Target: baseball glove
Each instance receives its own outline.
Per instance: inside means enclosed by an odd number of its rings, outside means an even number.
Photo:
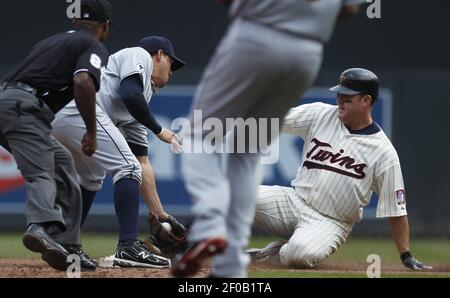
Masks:
[[[177,254],[184,252],[187,248],[187,235],[185,227],[173,217],[169,216],[168,218],[163,220],[159,220],[157,216],[152,212],[149,213],[148,221],[150,228],[150,235],[144,242],[147,247],[151,252],[164,257],[169,258],[173,258]],[[163,221],[169,223],[171,227],[171,231],[166,230],[162,225]]]

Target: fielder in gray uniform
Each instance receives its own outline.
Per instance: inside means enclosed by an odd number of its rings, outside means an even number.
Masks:
[[[203,75],[195,96],[192,111],[201,110],[203,114],[203,119],[216,118],[225,126],[226,118],[256,119],[257,124],[262,119],[283,119],[286,112],[302,95],[313,82],[320,68],[322,57],[323,45],[330,37],[338,16],[355,12],[362,0],[320,0],[316,1],[298,0],[233,0],[230,5],[231,24]],[[257,188],[261,176],[258,170],[260,154],[227,154],[224,168],[221,165],[219,153],[183,154],[183,169],[187,188],[193,199],[193,212],[195,217],[189,237],[191,248],[175,262],[172,271],[175,276],[188,276],[196,273],[201,267],[204,260],[215,255],[212,275],[222,277],[247,277],[248,256],[245,252],[250,234]],[[277,132],[271,132],[267,143],[277,137]],[[199,125],[192,119],[191,127]],[[242,127],[231,129],[239,132]],[[183,135],[185,139],[192,135]],[[265,149],[261,147],[258,152]]]
[[[164,87],[170,79],[172,72],[184,66],[184,62],[175,57],[171,42],[162,36],[150,36],[141,40],[137,47],[126,48],[110,56],[108,64],[102,76],[102,87],[97,94],[97,111],[96,115],[98,131],[97,135],[98,143],[96,154],[91,157],[83,156],[79,144],[84,124],[73,102],[58,113],[53,123],[55,137],[70,150],[73,155],[80,182],[83,198],[83,223],[93,202],[96,192],[100,190],[106,174],[112,175],[114,186],[114,202],[119,225],[119,242],[115,257],[115,264],[120,266],[135,267],[167,267],[169,264],[167,260],[152,254],[138,238],[138,219],[140,186],[142,181],[142,168],[139,159],[147,170],[147,183],[154,187],[154,193],[146,196],[152,203],[149,208],[160,205],[159,197],[154,195],[156,191],[154,179],[147,152],[148,142],[147,129],[151,130],[162,141],[171,143],[175,133],[161,127],[150,111],[148,104],[155,89]]]
[[[292,183],[292,187],[272,186],[260,186],[257,195],[254,225],[263,230],[284,240],[271,243],[262,249],[252,249],[248,251],[256,260],[281,261],[282,264],[299,268],[311,268],[336,251],[346,240],[354,224],[362,219],[362,209],[368,205],[373,191],[379,195],[376,217],[389,218],[389,224],[403,264],[410,269],[417,270],[430,269],[411,256],[404,183],[398,154],[389,139],[371,116],[373,106],[377,100],[379,85],[377,76],[369,70],[358,68],[352,68],[343,72],[340,78],[340,84],[330,89],[338,93],[337,106],[320,103],[301,105],[290,110],[285,119],[282,132],[299,136],[304,140],[302,162]]]

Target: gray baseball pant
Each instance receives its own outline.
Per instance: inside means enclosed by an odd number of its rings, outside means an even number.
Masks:
[[[24,178],[27,196],[26,209],[26,224],[54,222],[60,229],[52,236],[58,243],[75,244],[80,244],[81,200],[81,194],[71,153],[51,135],[52,131],[51,122],[55,116],[48,106],[30,93],[16,89],[0,90],[0,144],[12,153],[20,171]]]

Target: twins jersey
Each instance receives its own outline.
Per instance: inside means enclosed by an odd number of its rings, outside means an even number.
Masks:
[[[324,42],[328,41],[331,35],[339,13],[343,5],[345,6],[364,3],[367,1],[363,0],[270,0],[234,0],[230,9],[230,14],[233,19],[242,18],[251,20],[261,23],[279,30],[286,31],[300,36],[304,36]]]
[[[142,48],[138,47],[134,47],[121,50],[110,56],[108,64],[102,76],[102,87],[97,94],[97,104],[105,111],[116,126],[120,126],[124,124],[137,121],[131,115],[122,100],[119,92],[120,88],[120,82],[127,77],[136,74],[140,74],[143,84],[144,95],[148,103],[152,96],[151,77],[153,66],[153,62],[150,54]]]
[[[296,177],[291,184],[306,204],[323,214],[343,222],[353,223],[359,221],[362,217],[362,208],[369,204],[373,190],[379,195],[376,217],[394,217],[407,215],[403,179],[399,159],[396,151],[389,139],[381,129],[371,134],[352,134],[338,117],[338,111],[337,106],[319,103],[301,105],[291,109],[286,117],[282,128],[283,132],[298,135],[304,139],[302,158],[303,163],[298,170]]]

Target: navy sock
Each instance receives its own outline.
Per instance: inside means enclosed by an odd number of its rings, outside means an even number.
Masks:
[[[91,191],[86,189],[82,186],[80,186],[82,197],[82,214],[81,227],[83,226],[86,218],[88,214],[94,200],[96,193],[96,191]]]
[[[138,181],[131,179],[122,179],[115,183],[114,190],[114,199],[116,215],[118,220],[119,228],[119,242],[136,240],[138,236],[138,224],[139,202],[140,184]]]

